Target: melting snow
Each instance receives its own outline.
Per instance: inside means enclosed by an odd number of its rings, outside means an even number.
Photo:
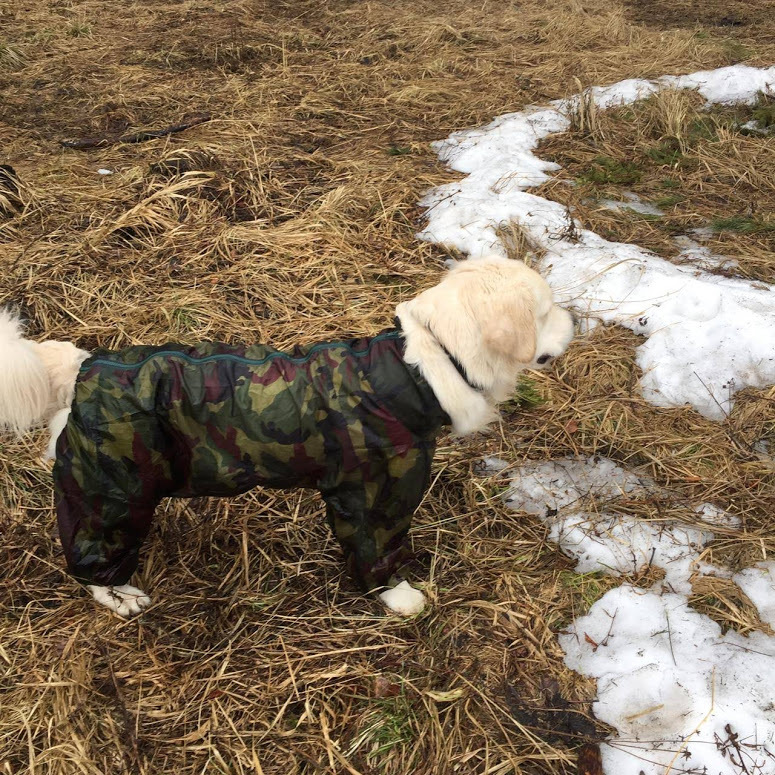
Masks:
[[[700,504],[693,509],[708,528],[669,519],[651,522],[623,514],[627,501],[657,497],[669,500],[669,493],[604,458],[558,460],[525,465],[516,472],[504,497],[512,507],[536,515],[548,525],[550,536],[566,554],[576,560],[578,573],[597,571],[616,576],[638,572],[652,565],[664,569],[665,577],[646,590],[625,584],[608,592],[559,637],[568,667],[597,680],[597,699],[592,706],[596,717],[613,726],[618,733],[601,746],[604,770],[607,775],[710,775],[775,774],[775,710],[772,677],[775,666],[775,637],[757,631],[745,637],[730,630],[724,635],[716,622],[688,606],[692,573],[729,576],[728,571],[700,562],[701,549],[713,538],[713,526],[735,526],[738,520],[710,504]],[[738,573],[733,577],[757,607],[764,621],[775,621],[775,563],[766,563]],[[503,470],[489,460],[488,470]]]
[[[661,497],[665,494],[650,480],[625,471],[607,458],[583,460],[570,459],[523,465],[516,473],[504,498],[511,507],[537,515],[549,528],[549,539],[557,543],[565,554],[577,560],[576,571],[582,573],[601,571],[609,575],[635,574],[650,567],[662,568],[665,572],[664,584],[673,592],[691,593],[690,578],[697,565],[702,547],[714,537],[712,532],[674,520],[651,522],[622,514],[617,508],[623,500]],[[734,524],[730,516],[708,504],[701,504],[694,510],[705,523],[725,525]]]
[[[770,561],[757,564],[752,568],[746,569],[736,574],[732,578],[757,608],[761,619],[775,630],[775,597],[772,592],[775,588],[775,562]]]
[[[681,250],[677,258],[692,262],[695,267],[708,270],[719,269],[729,270],[739,268],[738,262],[721,255],[713,253],[709,248],[700,244],[686,235],[674,237],[673,241]]]
[[[600,200],[600,204],[607,209],[618,211],[622,211],[631,210],[638,213],[659,216],[664,215],[664,212],[658,207],[642,201],[640,197],[633,192],[623,192],[624,200],[621,201],[608,199]]]
[[[485,127],[457,132],[435,146],[441,158],[467,177],[431,190],[420,203],[428,209],[428,224],[419,237],[457,249],[473,258],[493,254],[506,255],[497,233],[500,223],[517,222],[546,253],[541,269],[560,301],[581,314],[628,327],[648,339],[636,352],[643,375],[640,386],[644,396],[659,407],[691,405],[708,418],[721,419],[731,410],[734,392],[748,386],[761,387],[775,382],[775,288],[704,272],[701,260],[692,267],[676,266],[633,244],[614,243],[581,228],[562,205],[525,191],[548,180],[558,166],[534,155],[540,139],[569,128],[568,114],[579,97],[500,116]],[[731,67],[650,81],[635,79],[589,90],[600,108],[633,102],[665,87],[697,89],[710,103],[753,102],[758,92],[775,87],[775,67],[763,69],[737,65]]]
[[[715,621],[688,606],[694,574],[733,578],[757,608],[763,621],[775,626],[775,562],[763,563],[733,575],[700,559],[717,526],[735,527],[735,519],[709,504],[696,504],[691,524],[670,515],[692,513],[685,503],[658,521],[639,519],[628,513],[627,501],[655,497],[671,502],[670,493],[605,459],[569,459],[522,466],[514,475],[505,497],[513,508],[532,513],[545,522],[550,538],[575,562],[578,573],[598,571],[615,576],[637,574],[651,567],[662,568],[665,577],[646,590],[627,583],[605,594],[559,638],[569,667],[597,680],[596,716],[618,730],[602,749],[606,775],[775,775],[775,636],[763,632],[722,634]],[[676,266],[633,244],[613,243],[581,228],[563,206],[526,191],[548,180],[558,166],[534,155],[540,139],[566,130],[577,97],[498,117],[485,127],[455,133],[436,146],[441,158],[466,178],[430,191],[421,202],[428,210],[428,224],[420,236],[477,258],[489,254],[507,255],[496,233],[503,222],[517,222],[546,253],[541,269],[561,302],[588,316],[590,329],[597,320],[627,326],[647,339],[637,352],[643,396],[660,407],[690,404],[707,417],[721,420],[732,406],[733,393],[744,387],[775,383],[775,288],[711,274],[705,270],[735,265],[686,236],[677,241],[686,265]],[[710,103],[749,102],[775,86],[775,70],[738,66],[649,81],[635,79],[589,90],[599,108],[632,102],[665,87],[697,89]],[[713,231],[705,227],[690,232],[698,241],[709,238]],[[484,463],[492,471],[504,469],[495,458]],[[614,205],[632,208],[633,200]]]

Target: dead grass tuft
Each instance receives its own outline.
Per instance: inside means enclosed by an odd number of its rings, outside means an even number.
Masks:
[[[567,111],[567,116],[570,123],[570,131],[592,139],[602,140],[601,127],[599,119],[599,112],[591,87],[583,88],[580,80],[576,77],[574,81],[578,91],[570,97]]]
[[[678,143],[681,151],[685,152],[692,142],[692,128],[689,123],[691,119],[697,119],[703,101],[699,94],[692,91],[673,89],[662,89],[652,97],[652,103],[653,127],[649,130],[663,140],[672,139]]]
[[[9,165],[0,165],[0,215],[8,218],[13,217],[23,209],[25,204],[24,199],[24,190],[23,185],[19,179],[14,168]]]
[[[516,221],[512,220],[500,224],[495,231],[509,258],[521,261],[530,266],[537,264],[545,254],[545,249],[534,241],[528,232]]]
[[[689,599],[690,606],[700,613],[708,616],[719,624],[723,633],[731,629],[742,634],[746,634],[756,631],[762,631],[772,635],[770,627],[761,620],[755,607],[748,598],[731,579],[724,579],[713,576],[699,576],[692,579],[693,594]]]
[[[26,60],[24,55],[18,47],[10,44],[0,42],[0,69],[9,70],[18,70],[24,65]]]

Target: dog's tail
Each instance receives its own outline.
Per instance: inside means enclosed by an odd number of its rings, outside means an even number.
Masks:
[[[39,356],[35,344],[23,338],[23,326],[18,316],[5,309],[0,309],[0,427],[20,432],[39,424],[45,420],[51,401],[51,386],[46,366]]]

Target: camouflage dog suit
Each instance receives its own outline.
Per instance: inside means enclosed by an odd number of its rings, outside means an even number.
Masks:
[[[70,572],[81,582],[103,585],[124,585],[137,567],[139,550],[149,530],[155,508],[163,497],[226,496],[242,493],[258,485],[276,488],[299,486],[318,488],[326,502],[328,519],[344,551],[351,574],[367,590],[387,584],[409,555],[404,542],[412,515],[427,488],[436,437],[449,420],[423,376],[404,362],[401,331],[390,329],[374,337],[314,345],[283,352],[261,345],[237,347],[214,343],[132,347],[116,352],[98,351],[82,364],[67,426],[58,440],[54,471],[59,529]]]

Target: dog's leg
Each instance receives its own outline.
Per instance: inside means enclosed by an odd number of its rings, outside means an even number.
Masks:
[[[46,452],[43,458],[44,462],[56,459],[56,446],[58,438],[66,426],[70,412],[70,408],[68,407],[57,411],[49,422],[49,430],[50,436]]]
[[[342,483],[337,489],[324,493],[328,520],[344,552],[349,571],[365,590],[384,589],[378,595],[381,602],[391,611],[404,616],[416,615],[422,611],[426,602],[425,595],[405,581],[396,582],[397,571],[413,556],[406,543],[413,512],[423,498],[433,451],[416,449],[392,462],[392,472],[385,471],[383,461],[376,461],[377,471],[371,470],[367,488],[362,479]]]
[[[424,609],[426,601],[425,595],[420,591],[412,587],[408,582],[404,580],[394,587],[379,594],[379,598],[389,610],[404,616],[411,616],[419,613]]]
[[[150,605],[151,599],[141,590],[127,584],[106,585],[89,582],[129,579],[137,569],[139,552],[150,527],[156,502],[122,495],[115,484],[123,479],[132,483],[133,477],[127,472],[121,472],[115,453],[110,479],[100,469],[95,475],[96,461],[87,459],[85,455],[74,455],[67,447],[56,459],[53,474],[57,504],[57,519],[62,546],[70,573],[87,586],[96,601],[123,617],[134,616]]]
[[[151,604],[151,599],[141,590],[128,584],[119,586],[108,586],[86,585],[97,602],[124,618],[128,618],[139,613]]]

